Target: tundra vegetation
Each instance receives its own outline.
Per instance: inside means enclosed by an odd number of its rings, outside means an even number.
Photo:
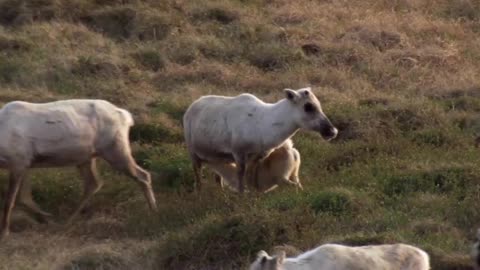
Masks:
[[[480,219],[480,210],[477,206],[480,195],[480,149],[475,148],[475,140],[480,134],[480,4],[474,0],[319,1],[249,0],[188,1],[184,0],[0,0],[0,103],[17,100],[41,102],[70,98],[104,98],[132,113],[136,123],[130,133],[134,158],[141,166],[150,171],[158,205],[158,214],[150,214],[137,185],[102,162],[98,164],[99,173],[105,184],[75,223],[67,230],[57,227],[66,221],[81,199],[82,182],[75,169],[37,169],[29,172],[34,198],[43,209],[54,215],[47,223],[40,223],[17,207],[13,213],[11,237],[0,243],[0,269],[245,269],[254,260],[258,249],[271,253],[276,246],[301,253],[327,242],[357,245],[402,242],[417,246],[429,252],[433,269],[471,269],[470,251]],[[188,105],[204,94],[236,95],[247,91],[270,103],[283,97],[283,88],[297,89],[311,85],[329,119],[339,130],[338,138],[328,143],[312,132],[299,132],[292,138],[302,157],[300,176],[305,191],[297,193],[294,187],[285,187],[264,195],[248,194],[243,198],[229,191],[221,192],[215,181],[205,181],[201,192],[192,193],[193,173],[184,143],[181,119]],[[7,173],[1,170],[0,187],[6,189]]]

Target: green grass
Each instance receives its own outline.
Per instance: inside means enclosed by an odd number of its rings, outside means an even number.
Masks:
[[[406,242],[423,248],[431,254],[433,270],[469,269],[469,252],[480,218],[476,205],[480,196],[480,150],[474,147],[475,138],[480,136],[480,60],[478,1],[453,1],[348,1],[340,5],[331,1],[311,1],[207,0],[203,1],[31,0],[22,1],[0,0],[0,100],[2,104],[13,100],[44,101],[68,98],[103,98],[131,111],[136,123],[130,133],[136,161],[151,172],[159,209],[158,213],[149,212],[140,189],[134,181],[100,163],[100,174],[106,182],[79,221],[69,230],[55,226],[68,218],[81,197],[82,181],[74,169],[33,170],[29,175],[34,184],[34,198],[46,210],[55,214],[50,224],[39,224],[19,214],[12,221],[16,230],[11,241],[0,244],[0,269],[245,269],[260,248],[270,252],[286,246],[302,252],[328,241],[355,245]],[[210,171],[205,169],[203,191],[193,192],[193,173],[183,140],[182,117],[189,104],[198,97],[209,94],[234,95],[244,92],[252,93],[269,102],[283,98],[282,88],[299,88],[311,85],[326,113],[340,131],[338,138],[330,142],[323,141],[317,133],[300,131],[292,138],[302,157],[300,178],[305,189],[302,193],[290,187],[281,187],[266,195],[252,194],[241,196],[217,186]],[[8,182],[2,173],[2,187]]]

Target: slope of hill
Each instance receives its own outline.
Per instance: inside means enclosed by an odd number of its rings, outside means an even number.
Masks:
[[[150,213],[138,188],[133,182],[101,165],[101,174],[106,183],[79,222],[67,230],[61,226],[78,201],[81,193],[81,182],[73,168],[32,171],[35,199],[47,210],[56,215],[48,224],[41,224],[17,211],[13,225],[16,233],[0,244],[0,269],[244,269],[259,249],[287,248],[292,254],[328,241],[353,244],[405,242],[420,246],[431,254],[434,269],[469,269],[469,249],[480,221],[480,211],[475,207],[480,197],[480,151],[474,147],[474,137],[480,130],[480,2],[475,0],[316,1],[304,0],[209,0],[199,1],[177,0],[0,0],[0,103],[16,100],[45,101],[67,98],[102,98],[128,109],[134,114],[137,123],[131,133],[136,159],[153,173],[159,208],[158,214]],[[271,103],[283,97],[282,89],[312,86],[322,102],[325,112],[340,130],[340,137],[328,144],[315,134],[300,131],[293,140],[302,155],[301,179],[306,190],[302,193],[286,186],[267,195],[250,194],[244,197],[221,191],[207,172],[206,188],[199,193],[191,193],[192,173],[184,145],[180,120],[187,105],[201,95],[214,93],[228,95],[250,92]],[[7,182],[3,175],[2,186]]]

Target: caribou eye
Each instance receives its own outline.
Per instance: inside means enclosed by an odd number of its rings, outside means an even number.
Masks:
[[[306,103],[304,106],[304,108],[305,112],[310,113],[314,112],[315,110],[315,109],[314,105],[310,103]]]

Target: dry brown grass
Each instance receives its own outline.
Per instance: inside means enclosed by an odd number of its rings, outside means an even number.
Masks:
[[[0,0],[0,104],[13,100],[46,101],[64,98],[105,98],[132,111],[137,123],[132,133],[136,158],[154,174],[160,211],[158,215],[148,213],[136,186],[108,170],[101,170],[108,183],[94,201],[95,211],[68,230],[18,217],[14,223],[17,230],[10,239],[0,244],[0,269],[165,269],[237,269],[247,264],[258,248],[270,249],[286,243],[293,253],[327,241],[363,244],[402,241],[419,245],[432,253],[434,269],[468,269],[468,252],[480,215],[475,206],[480,193],[477,187],[480,173],[476,168],[480,158],[473,144],[480,133],[480,31],[479,2],[475,0],[315,1],[212,0],[198,1],[176,0],[161,1],[111,0]],[[188,193],[191,170],[182,140],[181,116],[190,102],[204,94],[233,95],[247,91],[271,102],[281,99],[283,88],[298,88],[312,85],[327,113],[340,130],[340,137],[330,144],[320,143],[317,136],[301,131],[294,140],[303,157],[301,177],[309,191],[301,194],[285,189],[263,197],[243,201],[228,193],[220,194],[212,182],[201,195]],[[67,170],[51,170],[45,173],[33,173],[36,198],[49,210],[57,214],[54,219],[61,224],[75,204],[80,192],[79,181]],[[236,254],[229,260],[219,259],[226,249]],[[211,237],[225,246],[218,248],[207,242]],[[258,225],[274,228],[266,233]]]
[[[67,230],[59,224],[39,224],[32,220],[24,217],[21,213],[17,213],[13,219],[16,226],[12,229],[16,232],[10,238],[2,242],[0,249],[2,255],[0,259],[1,264],[0,269],[77,269],[149,269],[151,263],[146,255],[156,242],[149,240],[125,239],[124,221],[111,217],[107,214],[96,215],[90,219],[72,227]]]

